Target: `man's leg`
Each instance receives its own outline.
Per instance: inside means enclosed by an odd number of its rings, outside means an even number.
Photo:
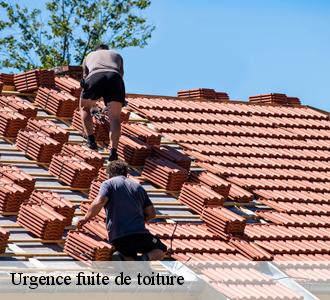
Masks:
[[[88,99],[85,99],[81,98],[80,101],[80,113],[83,127],[84,131],[87,136],[87,143],[88,147],[94,150],[97,150],[97,146],[94,135],[93,134],[93,125],[92,116],[90,112],[90,109],[94,106],[95,106],[96,101]]]
[[[109,134],[110,142],[110,150],[109,161],[116,160],[118,159],[117,150],[120,136],[121,132],[121,124],[120,120],[121,116],[122,104],[121,102],[113,101],[112,101],[107,104],[107,109],[110,122],[110,130]]]

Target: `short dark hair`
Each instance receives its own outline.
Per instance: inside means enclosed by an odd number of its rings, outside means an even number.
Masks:
[[[109,50],[109,46],[105,44],[100,44],[95,47],[95,51],[98,50]]]
[[[110,178],[112,177],[119,176],[127,176],[128,172],[128,164],[124,161],[120,160],[116,160],[110,162],[107,167],[107,173]]]

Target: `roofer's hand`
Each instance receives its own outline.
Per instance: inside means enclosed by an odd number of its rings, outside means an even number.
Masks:
[[[76,229],[81,229],[84,224],[88,222],[87,221],[85,218],[83,218],[79,220],[76,226],[78,228]]]

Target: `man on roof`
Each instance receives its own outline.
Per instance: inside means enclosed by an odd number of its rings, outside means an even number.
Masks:
[[[106,225],[109,236],[109,242],[115,247],[116,251],[113,256],[113,260],[138,260],[142,261],[161,260],[167,251],[167,247],[161,242],[159,238],[151,234],[145,227],[145,222],[155,217],[155,209],[146,192],[142,186],[134,180],[127,178],[128,172],[128,166],[126,162],[119,160],[108,163],[107,170],[109,179],[103,182],[98,195],[93,202],[85,216],[78,222],[77,227],[80,228],[99,213],[104,206],[106,214]]]
[[[93,51],[86,56],[83,62],[83,71],[82,90],[80,102],[80,111],[82,122],[87,138],[87,144],[90,149],[97,150],[97,146],[93,132],[93,125],[91,112],[91,108],[96,105],[96,101],[102,98],[106,107],[110,121],[110,130],[109,134],[111,146],[109,161],[118,160],[117,149],[120,137],[121,127],[120,118],[121,114],[121,110],[125,102],[125,85],[123,79],[124,72],[123,65],[123,59],[120,54],[113,50],[109,50],[109,46],[101,44]]]

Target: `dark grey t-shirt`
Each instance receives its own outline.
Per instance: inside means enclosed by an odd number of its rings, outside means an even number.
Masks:
[[[107,228],[109,235],[109,241],[112,242],[116,239],[125,236],[137,233],[148,233],[149,231],[145,228],[144,209],[152,204],[144,188],[138,183],[124,176],[116,176],[102,183],[100,188],[99,195],[108,198],[108,202],[104,206],[106,211],[107,221]]]

